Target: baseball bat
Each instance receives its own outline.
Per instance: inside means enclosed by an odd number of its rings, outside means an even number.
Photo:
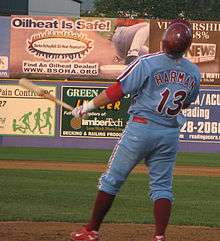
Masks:
[[[29,90],[34,92],[39,96],[41,97],[49,100],[52,101],[68,110],[72,111],[73,109],[73,107],[66,103],[58,99],[54,96],[48,93],[42,88],[34,84],[29,80],[25,78],[21,78],[19,81],[19,85]]]

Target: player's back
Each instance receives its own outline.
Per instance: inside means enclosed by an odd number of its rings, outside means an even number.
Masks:
[[[134,97],[133,102],[128,112],[133,114],[143,116],[155,122],[170,126],[177,126],[179,125],[177,117],[186,101],[190,102],[194,101],[198,93],[200,78],[200,74],[197,66],[193,64],[185,58],[181,58],[177,60],[163,53],[156,54],[143,56],[139,59],[141,67],[140,66],[141,71],[139,71],[142,76],[141,78],[146,78],[143,83],[142,88],[137,91]]]

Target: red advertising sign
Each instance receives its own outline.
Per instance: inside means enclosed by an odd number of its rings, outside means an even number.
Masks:
[[[19,77],[24,76],[32,78],[69,79],[111,79],[116,78],[127,65],[130,62],[142,52],[147,53],[149,49],[149,22],[144,20],[117,19],[97,18],[81,18],[77,19],[72,17],[27,16],[13,16],[11,20],[11,77]]]

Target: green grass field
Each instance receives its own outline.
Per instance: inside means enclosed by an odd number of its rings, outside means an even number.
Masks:
[[[0,160],[34,160],[62,162],[71,162],[94,163],[106,163],[111,154],[111,150],[102,150],[74,149],[68,148],[70,149],[54,148],[39,148],[17,147],[0,147]],[[216,167],[220,167],[220,153],[179,153],[177,157],[177,165],[203,166]]]
[[[99,174],[92,172],[64,171],[10,170],[0,170],[0,186],[1,190],[0,197],[0,220],[7,220],[62,221],[81,222],[85,222],[88,218],[96,191],[96,186]],[[196,177],[175,177],[174,186],[174,191],[176,196],[171,224],[198,225],[220,227],[220,222],[219,218],[220,214],[219,204],[220,196],[219,188],[220,178]],[[152,205],[148,198],[147,179],[144,174],[132,174],[122,189],[106,219],[107,222],[153,223],[152,212]]]
[[[0,220],[64,221],[75,222],[84,222],[88,219],[96,192],[97,181],[101,173],[91,172],[69,171],[23,170],[8,170],[0,169]],[[219,207],[220,193],[220,177],[174,176],[174,187],[175,199],[171,221],[172,224],[220,227],[220,211]],[[149,223],[153,223],[152,210],[152,204],[148,197],[148,178],[143,174],[136,174],[132,173],[123,187],[105,220],[106,222]],[[27,148],[0,148],[0,159],[5,160],[45,160],[60,162],[83,162],[85,163],[106,162],[111,152],[105,150],[53,149]],[[213,166],[220,167],[220,154],[205,154],[179,153],[177,160],[178,165]]]

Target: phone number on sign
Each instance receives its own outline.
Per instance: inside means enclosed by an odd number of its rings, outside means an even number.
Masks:
[[[180,131],[182,133],[187,133],[185,132],[191,133],[195,132],[203,134],[203,133],[208,134],[220,134],[220,122],[201,122],[201,121],[197,123],[197,124],[192,121],[187,121],[183,126]]]
[[[0,100],[0,107],[5,107],[7,102],[7,101],[4,100]]]

